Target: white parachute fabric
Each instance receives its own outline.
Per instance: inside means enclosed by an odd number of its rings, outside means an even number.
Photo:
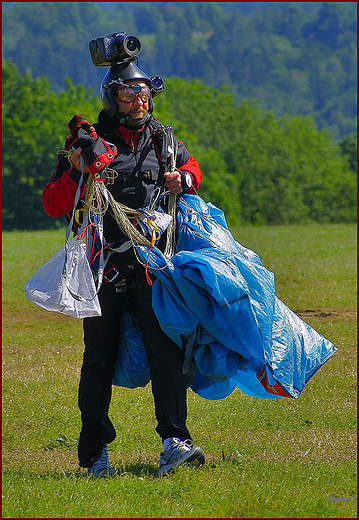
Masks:
[[[103,237],[103,222],[101,214],[87,214],[77,236],[69,240],[72,229],[77,205],[80,197],[84,177],[82,174],[76,193],[72,215],[65,234],[65,245],[50,258],[45,264],[41,266],[27,282],[24,287],[25,294],[28,300],[51,312],[57,312],[77,318],[93,317],[102,315],[98,294],[102,282],[104,266]],[[101,245],[97,271],[97,283],[95,286],[94,274],[89,263],[89,238],[93,233],[98,236]]]
[[[25,294],[28,300],[49,311],[57,312],[78,318],[101,316],[101,309],[93,276],[86,254],[86,243],[75,237],[58,251],[42,266],[37,270],[24,286]]]

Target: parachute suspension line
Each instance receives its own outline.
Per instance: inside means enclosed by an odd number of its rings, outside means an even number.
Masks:
[[[143,212],[128,207],[116,201],[111,193],[107,188],[104,182],[100,181],[94,181],[92,175],[88,175],[85,192],[84,211],[88,216],[89,226],[87,227],[102,225],[104,215],[110,207],[115,220],[121,230],[131,241],[133,249],[138,260],[145,267],[147,283],[152,286],[152,282],[148,274],[148,268],[152,248],[156,248],[155,243],[160,236],[156,233],[159,231],[153,221],[148,217],[148,222],[152,230],[152,237],[150,242],[137,228],[135,224],[137,219],[143,218]],[[169,192],[167,213],[170,215],[171,219],[166,231],[167,237],[165,248],[163,254],[166,259],[170,260],[174,253],[175,249],[176,213],[176,195]],[[173,135],[171,133],[171,146],[167,149],[170,153],[170,171],[173,172],[176,168],[176,161],[177,149],[175,150]],[[147,259],[145,264],[141,261],[137,254],[136,249],[140,244],[149,248]],[[154,194],[149,208],[152,212],[157,206],[161,191],[159,188]],[[156,270],[161,270],[166,267],[157,267],[151,266]]]
[[[100,192],[103,197],[107,199],[107,203],[111,208],[114,217],[118,225],[125,235],[128,236],[132,243],[133,247],[139,244],[149,247],[151,244],[137,229],[132,223],[130,219],[142,217],[142,213],[136,210],[134,210],[116,201],[112,195],[103,184],[98,182]]]
[[[120,228],[126,236],[128,236],[135,251],[139,244],[150,248],[149,255],[156,240],[153,239],[154,236],[158,237],[157,232],[159,231],[152,222],[153,233],[151,242],[138,230],[132,222],[134,220],[143,218],[143,212],[132,209],[116,201],[103,182],[95,181],[89,178],[88,191],[85,201],[86,206],[90,215],[95,215],[99,218],[103,218],[104,214],[110,206],[114,218]],[[167,241],[164,253],[164,256],[169,259],[173,256],[174,248],[174,242],[176,203],[176,195],[170,194],[168,204],[171,221],[168,227],[167,236]],[[153,210],[158,198],[157,196],[152,204]],[[148,223],[152,224],[150,218]]]
[[[150,256],[152,248],[152,240],[151,243],[147,257],[145,266],[145,270],[146,280],[148,285],[151,286],[153,285],[153,283],[148,273],[148,268]]]
[[[149,262],[152,249],[156,247],[155,243],[159,236],[159,230],[155,224],[149,219],[148,220],[150,227],[152,227],[152,235],[151,242],[144,237],[140,231],[138,231],[132,221],[143,217],[143,213],[128,207],[116,201],[112,195],[107,189],[103,182],[96,182],[95,184],[99,185],[101,192],[107,199],[115,219],[120,228],[124,233],[131,240],[134,253],[139,263],[145,267],[146,280],[150,287],[153,283],[148,273]],[[144,264],[137,254],[137,247],[141,245],[145,246],[149,248],[146,261]],[[151,266],[153,270],[162,270],[166,268],[166,266],[160,267]],[[155,201],[152,205],[152,209],[154,209]]]
[[[62,155],[66,158],[68,159],[68,160],[72,167],[73,165],[73,164],[71,160],[71,156],[72,156],[74,150],[70,149],[71,150],[65,149],[61,149],[56,151],[57,155]]]
[[[171,217],[170,223],[167,229],[167,239],[165,248],[164,252],[164,256],[169,259],[173,256],[175,248],[175,242],[176,220],[176,203],[177,195],[170,193],[168,201],[168,213]],[[176,168],[177,148],[175,150],[173,134],[171,132],[171,146],[168,150],[171,154],[171,158],[170,167],[172,173]]]
[[[164,256],[169,259],[173,256],[175,248],[175,241],[176,219],[176,195],[170,193],[168,203],[168,213],[171,217],[171,220],[167,229],[167,237],[166,244],[164,252]]]

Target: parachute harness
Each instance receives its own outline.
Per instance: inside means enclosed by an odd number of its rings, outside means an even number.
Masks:
[[[92,175],[88,175],[86,186],[84,205],[79,211],[84,212],[86,223],[78,237],[89,244],[90,240],[90,232],[93,233],[92,245],[88,251],[91,265],[99,254],[103,255],[104,246],[101,240],[101,248],[93,258],[95,239],[98,229],[103,229],[103,219],[106,212],[110,209],[117,224],[123,233],[129,238],[136,257],[140,264],[145,267],[146,279],[148,284],[153,285],[148,273],[148,268],[151,252],[160,238],[164,230],[167,229],[166,245],[163,253],[166,259],[170,260],[174,253],[175,247],[176,213],[176,195],[166,191],[161,193],[161,187],[156,187],[148,207],[139,209],[133,209],[115,200],[105,184],[113,184],[116,172],[107,167],[107,183],[95,180]],[[173,137],[171,133],[171,144],[168,148],[170,155],[170,171],[175,171],[176,157]],[[136,251],[139,246],[149,247],[146,263],[142,262]],[[168,208],[166,214],[158,211],[160,203],[167,196],[167,202]],[[70,162],[73,150],[62,150]],[[146,238],[140,230],[149,232],[150,238]],[[164,269],[165,267],[153,267],[153,269]],[[104,248],[111,248],[111,243]],[[82,172],[84,165],[81,161]]]

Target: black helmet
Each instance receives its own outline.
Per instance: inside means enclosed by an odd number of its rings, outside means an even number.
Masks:
[[[132,61],[125,61],[113,65],[110,67],[102,81],[100,91],[101,98],[104,109],[111,117],[119,116],[118,110],[118,106],[115,99],[115,94],[119,85],[124,85],[126,81],[137,80],[145,82],[150,88],[151,92],[151,96],[149,104],[149,113],[152,113],[153,107],[152,98],[158,93],[163,91],[164,87],[162,79],[160,76],[150,77],[144,72]]]

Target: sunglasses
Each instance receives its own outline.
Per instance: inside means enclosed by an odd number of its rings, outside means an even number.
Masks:
[[[129,103],[133,102],[136,98],[137,95],[139,95],[143,103],[149,101],[150,97],[150,90],[147,86],[143,86],[136,84],[119,90],[117,94],[118,100],[122,102]]]

